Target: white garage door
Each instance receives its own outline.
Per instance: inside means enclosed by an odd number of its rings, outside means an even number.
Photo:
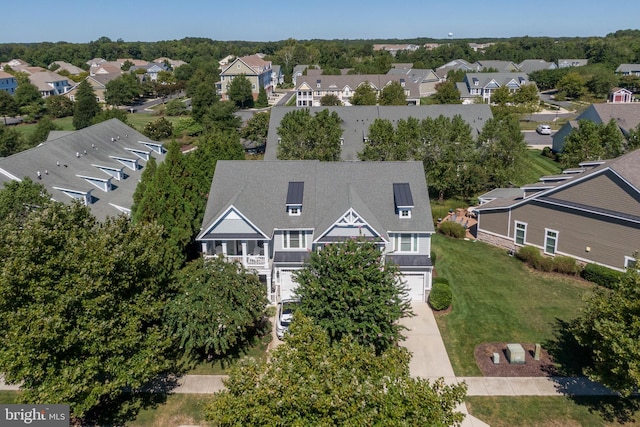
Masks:
[[[417,301],[424,302],[424,294],[425,274],[407,274],[403,274],[403,278],[406,283],[408,290],[408,297],[410,301]]]
[[[297,270],[288,269],[288,270],[280,270],[280,300],[290,299],[294,297],[293,292],[297,284],[293,279],[293,272]]]

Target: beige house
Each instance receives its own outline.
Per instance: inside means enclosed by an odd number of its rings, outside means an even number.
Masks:
[[[105,103],[106,84],[110,81],[116,78],[121,76],[121,73],[117,73],[103,74],[92,75],[94,76],[88,76],[85,80],[89,83],[93,90],[99,103]],[[71,99],[69,100],[75,101],[75,97],[79,84],[78,83],[71,88],[65,95]]]
[[[257,99],[261,86],[265,90],[268,96],[273,92],[272,79],[272,65],[271,61],[266,61],[256,54],[237,58],[224,67],[220,75],[220,82],[216,82],[217,93],[221,96],[221,100],[228,100],[228,91],[231,83],[234,78],[242,74],[251,82],[253,98]]]
[[[640,150],[636,150],[613,160],[585,162],[578,168],[567,170],[560,175],[543,177],[539,183],[523,186],[519,195],[508,194],[505,198],[497,198],[476,208],[478,214],[477,239],[512,250],[525,245],[535,246],[548,256],[565,255],[586,263],[595,263],[619,270],[623,270],[635,262],[634,256],[640,249]]]

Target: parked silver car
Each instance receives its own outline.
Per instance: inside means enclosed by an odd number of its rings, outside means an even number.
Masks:
[[[552,131],[551,127],[547,124],[539,124],[536,129],[537,133],[541,134],[542,135],[551,135]]]
[[[293,318],[294,311],[299,303],[299,301],[295,299],[286,299],[278,303],[276,317],[276,334],[278,339],[282,340],[289,327],[290,324]]]

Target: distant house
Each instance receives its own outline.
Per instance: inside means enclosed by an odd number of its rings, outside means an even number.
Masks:
[[[373,51],[385,51],[389,52],[393,57],[400,51],[410,51],[412,52],[417,50],[421,46],[413,44],[373,44]]]
[[[574,120],[567,123],[558,130],[553,136],[552,151],[561,153],[564,146],[566,136],[574,129],[578,128],[579,120],[588,120],[598,124],[607,124],[611,119],[615,120],[619,128],[623,135],[627,135],[630,130],[636,128],[640,122],[640,103],[603,103],[599,104],[592,104]]]
[[[121,66],[116,63],[112,62],[104,62],[94,67],[91,67],[89,72],[91,76],[103,74],[111,74],[122,73]]]
[[[337,97],[343,105],[350,106],[353,94],[360,85],[369,84],[378,95],[385,87],[393,82],[398,82],[404,88],[404,92],[407,99],[407,103],[413,105],[419,105],[421,96],[420,91],[420,83],[409,78],[403,74],[399,75],[390,74],[382,75],[321,75],[316,76],[308,74],[297,78],[296,95],[296,106],[303,107],[320,106],[322,98],[327,95],[333,95]]]
[[[251,55],[237,58],[225,67],[220,74],[220,82],[216,83],[218,93],[222,100],[228,100],[228,90],[232,80],[239,75],[244,75],[250,82],[252,86],[252,92],[254,100],[258,97],[260,88],[264,89],[269,97],[273,90],[272,81],[272,62],[263,60],[259,55]]]
[[[15,70],[19,68],[28,67],[30,66],[30,64],[23,60],[19,59],[15,58],[17,59],[13,59],[6,62],[0,63],[0,68],[5,68],[3,67],[7,66]]]
[[[608,97],[608,102],[613,103],[627,103],[634,102],[635,99],[632,92],[625,88],[614,87],[611,90]]]
[[[446,80],[446,76],[445,78],[440,77],[434,70],[428,69],[417,69],[410,67],[399,67],[403,64],[396,64],[396,66],[388,71],[387,75],[392,75],[403,76],[406,80],[418,85],[418,90],[420,97],[426,97],[436,93],[436,85]]]
[[[584,66],[588,64],[588,60],[586,59],[558,59],[558,68],[562,68],[575,67]]]
[[[0,89],[7,92],[12,95],[15,94],[17,87],[17,79],[12,75],[4,71],[0,70]]]
[[[348,161],[357,161],[359,152],[363,150],[365,142],[369,135],[369,128],[375,119],[386,119],[395,124],[400,120],[405,120],[411,117],[420,120],[442,116],[451,119],[458,115],[472,128],[472,135],[475,139],[482,130],[486,122],[493,117],[490,106],[485,104],[462,105],[458,104],[448,104],[446,105],[406,106],[369,106],[347,107],[343,106],[327,107],[309,107],[310,114],[314,115],[326,109],[331,113],[335,112],[340,116],[342,129],[341,152],[341,160]],[[277,148],[279,141],[278,128],[284,116],[297,108],[295,107],[278,106],[271,109],[266,149],[264,160],[277,160]]]
[[[459,82],[456,86],[461,94],[461,99],[464,104],[474,103],[477,98],[483,102],[490,103],[493,92],[497,89],[504,86],[508,88],[510,92],[514,92],[523,86],[531,83],[525,73],[493,73],[467,73],[463,82]]]
[[[475,52],[479,52],[483,53],[487,48],[492,46],[496,44],[494,43],[468,43],[469,47]]]
[[[96,57],[86,62],[86,63],[90,68],[94,68],[97,67],[103,63],[107,62],[105,59]]]
[[[133,195],[147,161],[153,156],[159,161],[163,160],[165,151],[161,143],[152,140],[116,119],[112,119],[83,129],[66,134],[56,139],[52,139],[31,149],[0,159],[0,182],[18,181],[26,177],[44,186],[53,199],[64,203],[79,200],[90,208],[92,212],[100,221],[110,216],[129,215],[133,201]]]
[[[204,257],[224,256],[225,260],[239,263],[257,273],[264,285],[265,294],[272,303],[292,297],[297,285],[293,273],[304,266],[313,251],[320,251],[327,245],[359,237],[375,243],[380,249],[386,263],[397,265],[408,290],[408,298],[413,301],[425,302],[431,288],[432,267],[431,252],[431,238],[434,228],[425,176],[422,162],[330,162],[308,161],[269,161],[255,162],[222,160],[217,162],[200,233],[197,237]]]
[[[71,75],[78,75],[86,71],[81,68],[73,65],[67,62],[63,61],[53,61],[49,66],[50,69],[55,64],[58,68],[54,71],[57,72],[62,71],[66,71]]]
[[[586,263],[594,263],[620,270],[635,264],[634,254],[640,251],[640,150],[636,150],[616,159],[581,163],[580,168],[568,170],[560,176],[543,177],[539,183],[522,187],[521,194],[497,198],[476,208],[478,216],[477,235],[479,240],[512,250],[528,245],[537,247],[548,256],[566,255]]]
[[[622,64],[618,66],[618,67],[615,71],[616,74],[619,74],[623,76],[640,76],[640,64]]]
[[[536,71],[558,69],[557,65],[553,62],[548,62],[544,60],[540,59],[529,59],[521,62],[518,66],[518,71],[526,73],[528,75]]]
[[[175,70],[175,68],[179,67],[179,66],[187,64],[185,61],[179,60],[175,60],[165,57],[160,57],[155,59],[151,62],[159,64],[164,64],[168,63],[171,68]]]
[[[71,87],[68,78],[51,71],[44,71],[35,73],[29,76],[29,81],[37,87],[43,97],[47,97],[55,95],[61,95],[66,93]]]
[[[477,62],[477,71],[495,70],[495,72],[509,73],[510,72],[518,72],[519,70],[518,66],[514,63],[510,61],[490,60],[483,60]]]
[[[89,84],[92,88],[96,96],[96,100],[100,103],[105,103],[106,101],[105,97],[106,91],[106,84],[110,81],[119,77],[123,74],[119,72],[115,73],[107,74],[98,74],[91,76],[89,76],[85,79]],[[66,92],[65,96],[69,97],[72,101],[76,101],[75,100],[76,93],[80,83],[77,83]]]

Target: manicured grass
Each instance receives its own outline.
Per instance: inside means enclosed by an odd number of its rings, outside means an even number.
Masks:
[[[211,399],[211,395],[201,394],[175,394],[167,396],[166,402],[165,402],[154,408],[148,408],[140,411],[136,419],[126,424],[132,427],[173,427],[181,425],[193,425],[206,426],[204,419],[204,405],[208,403]]]
[[[437,234],[433,238],[433,249],[437,256],[436,275],[448,278],[453,292],[453,310],[448,314],[437,316],[437,321],[454,370],[457,376],[477,376],[481,375],[474,358],[474,347],[480,343],[494,342],[542,343],[543,347],[556,339],[554,334],[560,321],[569,321],[576,317],[583,305],[582,296],[594,286],[581,280],[557,275],[551,275],[528,270],[522,262],[508,255],[506,251],[480,242],[456,240]]]
[[[613,397],[530,397],[526,396],[516,397],[479,397],[475,396],[466,398],[467,407],[470,413],[493,427],[528,426],[600,426],[639,425],[640,419],[640,412],[638,408],[638,399],[626,401]]]
[[[15,391],[4,390],[0,391],[0,404],[11,404],[15,403],[20,393],[19,391]]]
[[[543,150],[533,149],[528,149],[529,163],[527,168],[523,175],[523,179],[524,183],[535,183],[541,176],[559,174],[562,170],[559,163],[541,154]]]
[[[433,199],[431,201],[431,207],[433,219],[435,224],[439,218],[445,218],[448,214],[450,209],[454,210],[457,208],[465,208],[476,203],[463,200],[459,199],[448,199],[440,201]]]

